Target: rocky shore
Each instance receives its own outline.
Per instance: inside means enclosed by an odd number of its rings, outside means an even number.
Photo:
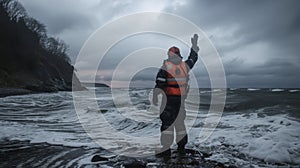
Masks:
[[[63,75],[56,76],[53,74],[48,72],[47,65],[40,71],[39,71],[40,75],[36,75],[33,73],[29,74],[24,72],[17,75],[8,75],[0,71],[0,97],[4,97],[8,96],[28,94],[47,92],[67,91],[78,90],[82,90],[86,89],[79,81],[74,74],[74,80],[72,84],[72,80],[73,72],[70,70],[59,74],[65,74]]]
[[[176,157],[176,152],[173,152],[171,159],[158,158],[154,156],[150,156],[145,158],[132,158],[124,156],[115,155],[101,148],[72,147],[70,147],[59,145],[53,145],[46,143],[31,143],[28,141],[0,141],[1,148],[0,157],[1,160],[0,167],[49,167],[114,167],[137,168],[159,168],[170,167],[174,168],[178,167],[197,168],[221,168],[228,167],[223,164],[212,161],[206,160],[207,155],[192,149],[188,150],[185,157]]]

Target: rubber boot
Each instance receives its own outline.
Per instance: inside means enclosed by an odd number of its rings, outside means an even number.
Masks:
[[[185,146],[178,146],[177,151],[180,156],[184,156],[186,153]]]
[[[166,149],[167,148],[162,148],[155,151],[155,156],[158,157],[170,157],[171,155],[171,149],[170,148]]]

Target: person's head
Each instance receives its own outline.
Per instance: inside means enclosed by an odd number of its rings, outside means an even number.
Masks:
[[[178,57],[181,58],[182,58],[181,53],[180,55],[180,51],[178,47],[172,46],[174,47],[169,48],[168,53],[168,57],[172,59],[173,58],[177,58],[175,57],[179,58]]]

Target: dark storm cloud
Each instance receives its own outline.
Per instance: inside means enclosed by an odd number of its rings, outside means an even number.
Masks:
[[[233,0],[217,0],[213,1],[205,0],[145,1],[135,1],[131,0],[115,1],[96,0],[92,1],[75,1],[68,0],[58,1],[42,0],[38,1],[28,0],[19,0],[24,4],[30,15],[45,23],[50,33],[59,36],[70,45],[71,55],[74,59],[82,45],[89,35],[100,26],[113,19],[120,16],[136,12],[149,11],[164,11],[177,14],[193,22],[205,31],[215,45],[221,56],[223,61],[229,87],[273,87],[300,87],[299,75],[300,67],[299,49],[300,39],[300,14],[299,10],[300,0],[253,0],[249,1]],[[200,81],[207,80],[207,72],[203,70],[204,66],[199,60],[194,70]],[[107,62],[114,66],[117,59],[108,59]],[[153,75],[143,75],[142,79],[152,78]],[[122,50],[113,52],[119,55],[121,61]],[[110,65],[107,64],[105,69],[109,69]],[[130,43],[130,45],[136,46],[136,44]]]
[[[177,10],[168,9],[168,11],[173,12],[190,19],[207,32],[211,39],[215,44],[223,60],[229,86],[234,85],[254,86],[258,87],[263,86],[299,87],[300,85],[298,77],[298,73],[300,69],[300,56],[299,58],[300,49],[298,46],[300,43],[300,10],[298,9],[300,1],[294,0],[281,1],[281,0],[262,0],[246,1],[230,0],[228,1],[192,1],[187,5]]]
[[[41,21],[45,24],[46,24],[48,30],[50,34],[57,35],[68,29],[72,29],[81,28],[79,29],[90,27],[91,25],[91,19],[88,14],[83,11],[81,11],[79,7],[74,8],[74,6],[76,6],[79,4],[74,4],[74,2],[70,1],[47,1],[43,0],[37,1],[31,1],[25,0],[27,1],[21,1],[21,2],[26,8],[30,15]]]
[[[239,43],[238,43],[232,47],[237,47],[258,41],[267,41],[273,43],[293,45],[298,44],[294,42],[299,41],[300,27],[300,13],[298,8],[300,4],[300,1],[296,0],[288,0],[284,1],[278,0],[258,0],[246,1],[232,0],[224,1],[220,0],[214,1],[196,1],[194,0],[189,4],[177,10],[173,10],[169,9],[170,12],[174,12],[186,17],[196,23],[207,32],[209,32],[213,29],[220,28],[225,33],[229,33],[230,27],[236,27],[233,33],[231,40],[240,39]],[[296,39],[295,36],[299,36]],[[231,47],[229,51],[233,49]]]
[[[71,13],[65,13],[60,17],[58,19],[57,15],[56,17],[45,18],[50,21],[47,23],[49,24],[48,28],[50,33],[53,34],[59,34],[63,33],[63,31],[70,29],[81,29],[89,27],[91,24],[89,21],[89,19],[83,15]]]

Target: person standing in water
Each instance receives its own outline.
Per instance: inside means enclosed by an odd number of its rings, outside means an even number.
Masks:
[[[176,142],[178,146],[177,150],[181,154],[185,154],[185,146],[188,142],[188,138],[184,122],[186,115],[185,107],[184,103],[188,93],[189,89],[188,83],[189,79],[188,73],[193,67],[198,59],[198,54],[199,48],[197,44],[198,40],[198,36],[196,33],[191,39],[192,45],[188,59],[185,61],[183,61],[179,48],[174,46],[168,50],[168,59],[164,60],[163,64],[158,73],[156,79],[156,85],[153,91],[153,96],[152,101],[154,105],[158,106],[158,95],[163,93],[163,97],[160,109],[160,118],[162,122],[161,129],[161,142],[162,148],[155,152],[157,156],[170,156],[171,154],[170,146],[173,144],[174,138],[174,127],[176,134]]]

